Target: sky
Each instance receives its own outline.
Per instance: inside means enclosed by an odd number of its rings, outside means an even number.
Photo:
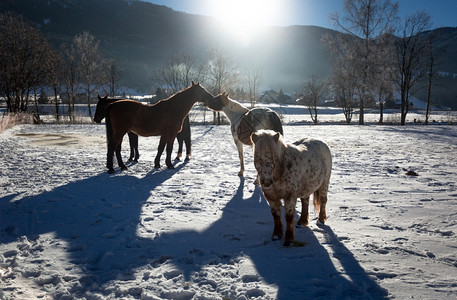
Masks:
[[[337,12],[340,14],[343,12],[343,0],[144,0],[149,2],[167,6],[177,11],[200,15],[209,16],[224,20],[231,23],[241,23],[238,27],[244,27],[243,21],[249,16],[252,21],[252,17],[261,25],[289,26],[294,25],[313,25],[328,28],[334,28],[333,24],[328,20],[329,14]],[[439,27],[457,27],[457,0],[399,0],[399,14],[401,18],[405,18],[418,11],[424,10],[430,14],[433,24],[432,28]],[[238,15],[240,11],[240,7],[244,8],[245,13]]]

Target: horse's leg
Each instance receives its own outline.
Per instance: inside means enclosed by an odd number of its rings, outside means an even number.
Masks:
[[[309,195],[308,197],[300,198],[301,200],[302,206],[302,210],[301,215],[297,223],[297,225],[300,225],[307,226],[309,222]]]
[[[175,160],[180,161],[181,157],[182,157],[183,145],[183,134],[182,130],[179,134],[178,132],[177,138],[176,136],[178,143],[178,152],[176,157]]]
[[[132,134],[133,134],[132,132],[128,132],[129,141],[130,149],[130,155],[128,161],[133,161],[135,152],[133,145]]]
[[[294,230],[294,222],[295,208],[297,199],[295,198],[292,198],[288,199],[284,199],[285,214],[286,224],[286,230],[285,237],[284,246],[290,246],[295,241]]]
[[[238,174],[238,176],[243,176],[245,168],[244,167],[244,160],[243,145],[240,140],[235,140],[235,143],[238,151],[240,163],[240,170]]]
[[[184,142],[186,146],[186,156],[185,160],[190,160],[191,152],[191,144],[190,127],[188,133],[184,139]]]
[[[122,170],[126,170],[128,169],[126,165],[123,162],[121,154],[121,150],[122,138],[121,141],[116,148],[115,152],[116,154],[116,158],[118,162],[118,164],[121,169]]]
[[[118,157],[118,152],[117,154],[118,147],[122,140],[122,136],[118,134],[114,134],[109,138],[108,143],[107,162],[108,173],[110,173],[110,174],[114,173],[113,162],[114,153],[116,152],[116,157]],[[118,158],[118,162],[119,164],[119,160]]]
[[[134,162],[138,162],[139,157],[140,155],[139,156],[138,145],[138,139],[139,139],[137,134],[134,134],[134,140],[133,138],[134,144],[133,142],[133,147],[135,151]]]
[[[160,169],[160,158],[165,148],[165,143],[162,136],[161,136],[158,148],[157,154],[155,158],[155,161],[154,168],[158,169],[159,167]]]
[[[282,238],[283,234],[283,225],[281,219],[281,204],[280,199],[274,199],[270,198],[270,200],[266,195],[266,198],[269,204],[272,216],[273,216],[274,222],[274,230],[272,236],[272,240],[278,240]]]
[[[137,162],[139,157],[138,150],[138,135],[132,132],[129,132],[128,134],[129,138],[130,150],[130,156],[128,161],[133,161]]]
[[[174,137],[169,139],[166,145],[166,164],[169,169],[174,169],[174,166],[171,161],[171,157],[173,149],[174,139],[175,139]]]
[[[112,141],[108,141],[108,142],[107,161],[106,166],[108,169],[108,173],[110,174],[114,173],[113,163],[113,159],[114,155],[115,147],[114,143]]]

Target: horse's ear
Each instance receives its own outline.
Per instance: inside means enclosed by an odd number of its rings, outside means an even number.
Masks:
[[[193,86],[201,84],[199,82],[195,83],[196,82],[192,81],[192,86]]]
[[[195,84],[193,80],[191,84],[192,84],[193,87]]]
[[[280,137],[280,133],[278,131],[273,137],[276,142],[278,142]]]
[[[250,138],[251,138],[252,143],[253,143],[254,145],[259,138],[259,134],[258,136],[255,132],[253,133],[252,133]]]

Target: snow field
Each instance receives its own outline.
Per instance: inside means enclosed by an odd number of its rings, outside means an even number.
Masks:
[[[103,125],[21,125],[4,131],[0,136],[0,299],[116,299],[260,299],[423,298],[448,299],[457,296],[457,239],[457,174],[456,145],[457,127],[444,125],[428,126],[284,126],[285,142],[292,142],[303,137],[319,138],[329,145],[334,160],[327,208],[328,222],[318,227],[314,213],[309,227],[296,228],[296,239],[307,244],[303,247],[284,248],[281,241],[271,241],[273,219],[259,188],[253,184],[256,175],[250,149],[245,147],[246,178],[238,178],[239,160],[228,126],[192,126],[193,156],[189,162],[177,162],[174,170],[152,168],[158,142],[158,137],[139,138],[140,160],[126,171],[106,174],[106,152],[105,129]],[[128,156],[127,137],[123,145],[123,158]],[[415,171],[419,176],[405,175],[409,171]]]

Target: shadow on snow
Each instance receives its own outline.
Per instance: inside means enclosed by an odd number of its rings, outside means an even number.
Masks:
[[[41,234],[54,232],[57,238],[66,242],[65,251],[70,262],[80,269],[84,276],[79,279],[85,290],[98,289],[108,281],[121,279],[130,280],[135,269],[149,264],[153,267],[166,262],[181,270],[187,281],[208,264],[229,264],[242,255],[250,258],[261,278],[267,283],[278,287],[277,299],[284,299],[308,297],[342,298],[347,297],[358,298],[384,298],[387,294],[362,268],[352,254],[339,240],[330,227],[322,225],[316,232],[308,228],[296,229],[296,238],[308,244],[303,248],[284,248],[281,241],[274,242],[269,239],[273,226],[269,209],[258,186],[248,198],[244,198],[244,179],[240,180],[239,187],[224,208],[221,218],[202,231],[186,230],[165,233],[151,238],[138,237],[137,230],[140,220],[141,208],[157,187],[170,178],[186,164],[180,164],[176,169],[149,173],[142,179],[125,173],[114,176],[103,174],[62,186],[45,193],[13,202],[14,195],[0,198],[0,243],[14,242],[22,235],[33,241]],[[332,254],[318,242],[316,234],[323,234]],[[329,255],[341,265],[336,268]]]

